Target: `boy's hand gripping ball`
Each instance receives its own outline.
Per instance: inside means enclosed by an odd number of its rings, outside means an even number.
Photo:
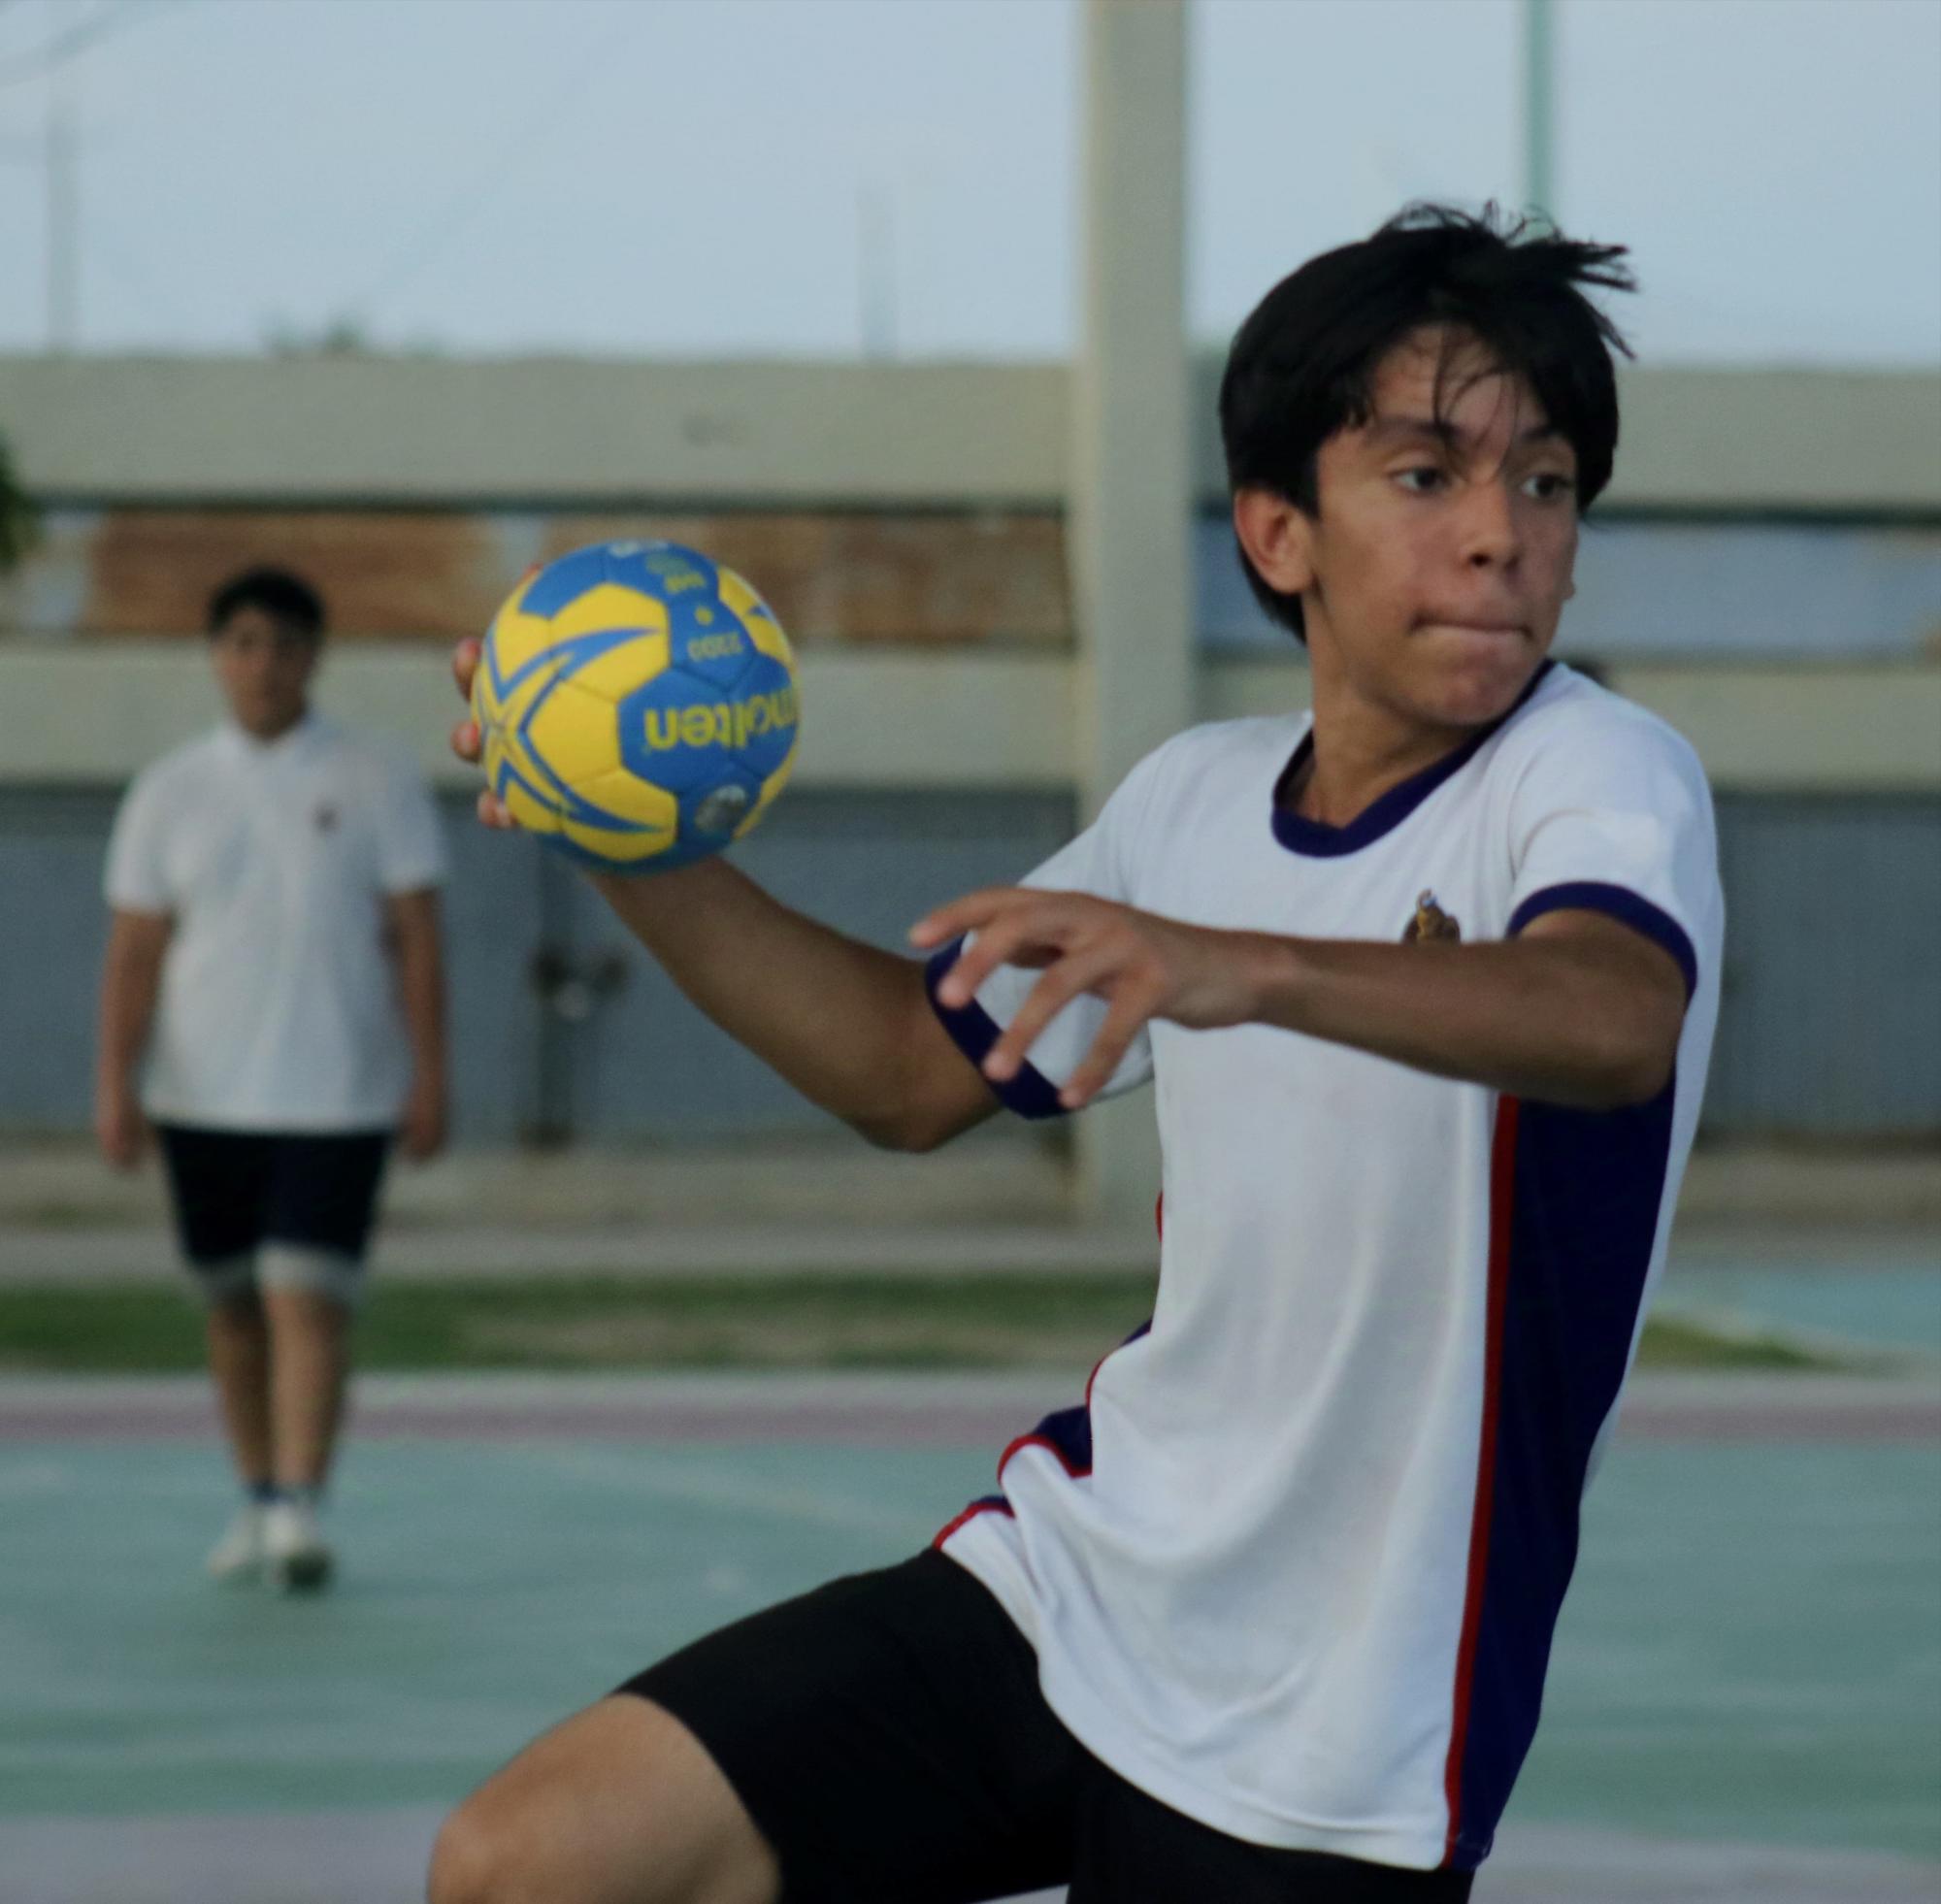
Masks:
[[[605,870],[647,871],[674,869],[713,853],[753,829],[786,781],[797,750],[798,700],[791,647],[771,610],[740,574],[680,544],[641,540],[583,547],[529,574],[497,613],[484,640],[471,694],[487,782],[521,826],[570,857]]]

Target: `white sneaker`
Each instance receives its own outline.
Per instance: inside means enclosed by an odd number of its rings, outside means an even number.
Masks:
[[[328,1583],[335,1559],[319,1529],[314,1510],[307,1501],[277,1500],[269,1505],[263,1513],[263,1559],[270,1581],[284,1592],[317,1591]]]
[[[265,1505],[250,1501],[241,1508],[222,1536],[209,1554],[205,1562],[208,1573],[218,1582],[235,1583],[256,1579],[265,1559],[264,1537]]]

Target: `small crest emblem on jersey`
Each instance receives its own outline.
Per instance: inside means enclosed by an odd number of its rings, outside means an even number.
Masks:
[[[313,810],[313,817],[314,826],[319,833],[327,834],[334,831],[338,823],[338,812],[334,805],[327,803],[318,804]]]
[[[1404,943],[1432,940],[1461,941],[1462,932],[1459,921],[1440,907],[1431,890],[1424,890],[1419,896],[1414,912],[1401,936]]]

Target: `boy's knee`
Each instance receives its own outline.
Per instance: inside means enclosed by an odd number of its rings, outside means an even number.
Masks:
[[[537,1890],[519,1888],[529,1880],[515,1869],[516,1834],[493,1817],[494,1807],[477,1795],[462,1803],[443,1823],[434,1846],[427,1887],[427,1904],[523,1904],[540,1896]]]
[[[678,1722],[644,1700],[613,1696],[576,1716],[533,1745],[462,1803],[444,1822],[434,1847],[427,1889],[429,1904],[564,1904],[567,1899],[624,1895],[640,1904],[773,1904],[781,1886],[773,1855],[718,1770]]]
[[[434,1844],[427,1886],[428,1904],[554,1904],[587,1894],[609,1895],[631,1861],[632,1847],[606,1839],[594,1818],[581,1818],[568,1792],[528,1786],[522,1789],[489,1784],[463,1802],[444,1820]],[[664,1889],[649,1885],[642,1901],[662,1898]],[[643,1818],[651,1814],[650,1802],[638,1808]]]

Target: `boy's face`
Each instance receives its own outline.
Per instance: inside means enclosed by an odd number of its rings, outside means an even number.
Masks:
[[[253,607],[244,607],[232,614],[211,640],[212,658],[218,680],[236,722],[258,739],[271,739],[291,728],[306,711],[308,686],[317,659],[318,642]]]
[[[1575,452],[1549,423],[1528,383],[1497,371],[1478,345],[1460,343],[1444,374],[1445,402],[1439,426],[1433,397],[1445,334],[1430,329],[1407,339],[1381,361],[1372,381],[1373,414],[1365,424],[1335,433],[1318,455],[1319,516],[1310,518],[1283,499],[1249,490],[1235,500],[1236,524],[1257,567],[1274,587],[1300,594],[1318,691],[1325,675],[1393,720],[1414,730],[1475,728],[1494,721],[1513,706],[1551,645],[1571,582],[1578,529]]]

